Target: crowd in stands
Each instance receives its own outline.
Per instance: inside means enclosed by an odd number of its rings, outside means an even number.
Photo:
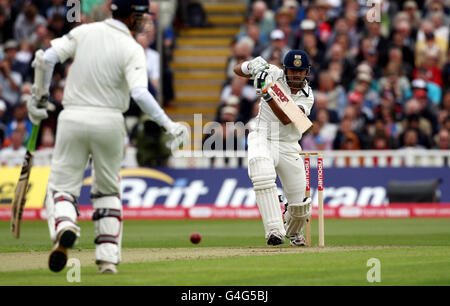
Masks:
[[[302,150],[379,150],[408,148],[427,149],[450,149],[450,62],[449,41],[450,9],[444,0],[405,1],[371,1],[371,7],[367,1],[347,0],[312,0],[308,1],[282,0],[276,1],[249,1],[249,11],[246,20],[233,42],[226,72],[228,80],[223,90],[217,116],[219,120],[250,122],[257,112],[259,102],[252,89],[252,84],[233,74],[232,69],[235,64],[261,56],[270,63],[281,67],[284,54],[292,49],[303,49],[310,55],[312,65],[308,82],[314,91],[315,101],[310,118],[315,126],[301,140]]]
[[[0,0],[0,153],[0,166],[10,166],[21,165],[26,150],[25,146],[31,133],[32,125],[27,116],[26,102],[30,96],[34,75],[31,65],[36,50],[41,49],[45,50],[51,47],[51,40],[66,34],[75,27],[87,23],[104,20],[111,17],[109,7],[112,0],[84,0],[80,2],[71,4],[66,0]],[[163,95],[163,100],[172,99],[173,93],[170,82],[170,72],[167,68],[165,74],[160,76],[160,55],[156,50],[156,42],[157,23],[159,4],[152,1],[150,10],[153,14],[147,15],[142,32],[136,35],[137,41],[144,47],[148,62],[147,68],[149,76],[149,90],[158,98],[159,83],[169,78],[169,84],[163,87],[169,92]],[[54,147],[58,115],[63,109],[62,104],[65,80],[72,61],[56,65],[50,89],[49,104],[49,118],[42,123],[37,146],[37,150],[48,150]],[[167,51],[162,56],[170,56],[170,51],[173,47],[174,35],[169,27],[164,33],[164,45]],[[140,136],[136,130],[137,120],[133,120],[128,128],[132,146]],[[127,115],[131,118],[138,118],[142,114],[133,102]],[[93,50],[94,53],[102,50]]]
[[[450,61],[449,42],[450,8],[444,0],[398,1],[376,0],[370,2],[365,0],[278,0],[256,1],[247,0],[249,9],[246,20],[230,47],[232,52],[227,62],[227,81],[223,88],[216,120],[225,126],[227,122],[251,123],[258,112],[258,100],[251,82],[237,76],[232,71],[235,64],[261,56],[271,63],[281,67],[284,54],[292,49],[303,49],[310,55],[312,66],[308,81],[314,91],[315,103],[310,117],[314,124],[313,129],[301,139],[302,150],[346,150],[373,149],[378,150],[408,148],[427,149],[450,149]],[[25,152],[25,145],[31,133],[32,125],[27,116],[26,102],[30,94],[33,80],[31,65],[36,49],[49,49],[51,40],[68,33],[74,26],[110,18],[110,0],[82,0],[81,14],[76,21],[68,21],[69,7],[66,0],[0,0],[0,166],[19,165]],[[175,42],[175,34],[170,26],[164,30],[164,52],[161,56],[157,51],[155,39],[158,27],[158,2],[151,1],[152,15],[147,15],[144,30],[135,37],[144,48],[148,59],[149,89],[157,97],[161,82],[165,82],[162,95],[164,104],[174,98],[171,72],[168,65]],[[64,84],[70,65],[70,61],[56,66],[50,90],[49,118],[43,122],[38,142],[38,150],[50,149],[54,146],[58,115],[62,110]],[[157,129],[153,124],[129,121],[130,144],[135,145],[137,139],[145,138],[144,147],[154,147],[144,132]],[[138,118],[141,113],[132,102],[127,116]],[[237,135],[230,131],[232,137],[244,138],[236,141],[245,142],[245,135]],[[161,76],[159,67],[161,61],[165,66]]]

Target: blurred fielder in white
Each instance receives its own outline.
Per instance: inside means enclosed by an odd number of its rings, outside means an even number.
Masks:
[[[257,95],[261,97],[260,109],[255,121],[257,127],[248,135],[248,168],[249,176],[253,183],[257,204],[260,211],[265,230],[265,236],[268,245],[278,245],[284,243],[286,237],[290,239],[290,244],[296,246],[305,246],[305,241],[302,230],[311,213],[311,198],[305,198],[305,187],[306,181],[304,164],[299,155],[301,149],[299,143],[302,135],[287,116],[273,100],[268,91],[269,86],[278,81],[306,115],[309,115],[314,102],[313,93],[306,79],[310,71],[310,65],[309,56],[302,50],[292,50],[286,54],[283,60],[284,69],[268,64],[263,58],[259,57],[235,66],[234,71],[237,75],[254,79],[254,85]],[[285,223],[283,220],[277,190],[276,179],[278,173],[285,195],[289,204],[285,214]]]
[[[77,224],[78,210],[77,199],[80,194],[86,165],[90,156],[93,162],[93,181],[91,195],[94,211],[93,219],[96,232],[96,250],[95,254],[100,273],[117,273],[116,265],[121,261],[122,217],[122,209],[119,173],[124,150],[124,141],[126,134],[123,114],[129,107],[130,94],[142,110],[177,139],[181,138],[185,131],[184,126],[169,119],[148,90],[148,80],[144,50],[133,38],[133,33],[139,28],[144,14],[148,12],[149,0],[113,0],[110,7],[114,17],[105,21],[79,26],[66,35],[51,42],[52,47],[47,50],[43,56],[37,56],[34,65],[35,69],[45,69],[44,89],[34,84],[33,95],[28,104],[30,118],[35,125],[48,116],[46,110],[39,107],[36,93],[40,91],[48,92],[55,63],[64,62],[70,58],[74,59],[68,75],[63,99],[64,111],[59,115],[55,147],[45,204],[47,210],[50,233],[54,246],[49,258],[49,268],[57,273],[65,267],[68,255],[67,251],[74,246],[80,235],[80,229]]]

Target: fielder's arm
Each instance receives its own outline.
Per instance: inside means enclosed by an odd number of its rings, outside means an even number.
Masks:
[[[159,125],[165,128],[167,132],[176,138],[187,136],[187,131],[185,127],[179,123],[173,122],[168,116],[148,90],[147,88],[141,87],[136,87],[131,90],[131,96],[141,109],[153,120]]]

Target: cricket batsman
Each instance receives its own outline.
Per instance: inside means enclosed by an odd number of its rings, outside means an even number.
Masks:
[[[58,119],[58,127],[45,204],[47,212],[50,235],[54,245],[49,257],[49,269],[55,272],[61,271],[66,265],[69,250],[75,245],[80,235],[80,229],[76,222],[79,214],[77,202],[82,185],[86,166],[90,156],[93,163],[93,181],[91,195],[94,210],[93,219],[95,225],[96,263],[99,268],[99,273],[117,273],[117,266],[121,260],[122,224],[122,206],[119,173],[124,151],[124,144],[126,133],[123,114],[129,107],[130,95],[145,113],[162,126],[177,140],[181,139],[186,131],[184,126],[169,119],[148,90],[148,79],[144,49],[133,39],[133,33],[138,30],[145,14],[149,9],[149,0],[112,0],[111,4],[112,18],[105,21],[79,26],[66,35],[51,42],[51,47],[43,53],[41,49],[32,66],[36,69],[42,69],[45,73],[44,89],[34,83],[32,96],[28,103],[29,116],[34,125],[47,117],[47,110],[41,107],[43,101],[37,101],[38,93],[45,92],[47,96],[55,64],[74,58],[69,72],[64,92],[63,104],[64,108]]]
[[[268,245],[278,245],[284,243],[285,237],[289,238],[291,246],[302,246],[306,244],[303,234],[303,228],[311,214],[311,198],[305,198],[305,190],[306,180],[304,164],[299,154],[301,150],[299,143],[302,135],[288,117],[274,101],[268,92],[268,88],[276,81],[280,83],[298,106],[308,116],[314,103],[313,93],[306,79],[310,72],[310,63],[309,56],[303,50],[292,50],[286,54],[283,60],[283,70],[274,65],[269,65],[263,58],[259,57],[235,66],[234,71],[237,75],[254,79],[254,85],[257,95],[261,98],[259,112],[256,118],[256,128],[248,135],[248,172],[254,188],[257,203],[262,219],[265,231],[265,237]],[[285,214],[285,223],[283,221],[277,189],[276,179],[278,173],[288,204]]]

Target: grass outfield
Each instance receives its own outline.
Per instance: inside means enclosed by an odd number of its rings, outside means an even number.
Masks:
[[[367,261],[371,258],[378,258],[381,264],[381,281],[378,285],[450,285],[450,219],[379,219],[375,220],[325,220],[325,248],[296,248],[285,245],[278,247],[265,247],[262,224],[259,220],[213,220],[153,221],[126,221],[124,225],[123,258],[118,275],[98,275],[94,261],[94,227],[92,222],[80,222],[82,236],[76,248],[70,252],[70,257],[81,260],[81,283],[68,283],[66,277],[69,267],[57,275],[46,268],[47,253],[51,249],[46,222],[24,222],[22,226],[22,236],[20,240],[15,240],[9,232],[9,222],[0,222],[0,285],[187,285],[225,285],[229,286],[240,285],[250,286],[271,285],[371,285],[366,278],[368,270]],[[189,235],[193,232],[202,233],[202,242],[197,245],[190,244]],[[313,220],[313,244],[317,243],[317,221]]]

